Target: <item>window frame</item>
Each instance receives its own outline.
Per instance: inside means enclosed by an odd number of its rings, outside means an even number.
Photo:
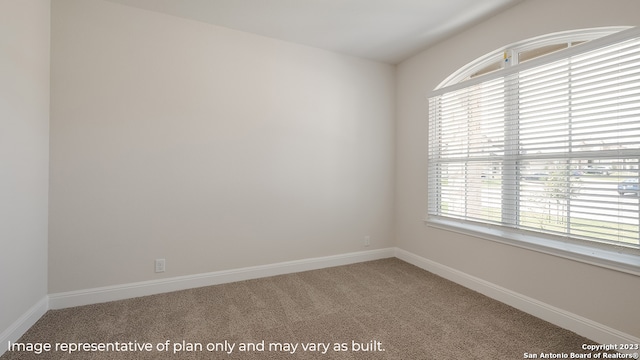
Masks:
[[[609,27],[608,28],[590,29],[551,34],[527,40],[501,48],[481,57],[458,70],[441,82],[427,98],[432,97],[485,82],[492,79],[504,78],[515,73],[600,48],[616,41],[633,36],[640,36],[640,27]],[[463,234],[582,262],[636,275],[640,275],[640,248],[634,248],[614,245],[573,238],[569,236],[560,236],[503,226],[465,221],[449,217],[430,215],[428,211],[424,220],[427,226]],[[514,67],[518,62],[517,53],[557,43],[566,42],[586,41],[578,46],[573,46],[531,59]],[[502,54],[507,64],[500,69],[474,77],[469,77],[492,63]],[[432,201],[435,184],[428,184],[428,202]]]
[[[547,34],[511,44],[497,49],[484,55],[465,65],[450,75],[437,86],[434,91],[456,84],[468,81],[467,78],[476,72],[490,65],[497,59],[505,59],[505,53],[509,60],[507,63],[509,67],[519,63],[516,55],[521,52],[555,44],[573,42],[588,42],[613,35],[634,28],[629,26],[614,26],[607,27],[573,30]]]

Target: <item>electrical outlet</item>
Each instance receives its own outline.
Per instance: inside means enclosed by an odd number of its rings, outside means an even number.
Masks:
[[[368,235],[364,237],[364,246],[370,246],[371,244],[371,237]]]
[[[156,259],[155,262],[155,272],[158,273],[165,272],[165,259]]]

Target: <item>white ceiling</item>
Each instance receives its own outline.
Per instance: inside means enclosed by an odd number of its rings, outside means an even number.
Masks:
[[[524,0],[107,0],[131,6],[196,20],[238,30],[393,64],[399,62],[443,39]]]

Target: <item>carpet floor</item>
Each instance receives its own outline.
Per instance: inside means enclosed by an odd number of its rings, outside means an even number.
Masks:
[[[62,359],[395,359],[524,359],[526,354],[585,353],[581,346],[592,341],[394,258],[219,285],[92,305],[48,311],[0,360]]]

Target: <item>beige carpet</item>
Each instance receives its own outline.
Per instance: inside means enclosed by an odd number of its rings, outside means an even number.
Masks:
[[[35,343],[66,346],[70,343],[90,343],[88,349],[73,352],[51,349],[38,355],[29,351],[8,351],[0,359],[271,359],[524,359],[524,353],[582,353],[581,346],[591,341],[472,291],[397,259],[386,259],[376,261],[182,291],[113,302],[47,312],[18,342],[25,346]],[[99,352],[99,346],[112,346],[112,351]],[[129,342],[138,344],[139,348],[130,351]],[[153,351],[143,350],[147,342]],[[185,343],[196,343],[192,349]]]

